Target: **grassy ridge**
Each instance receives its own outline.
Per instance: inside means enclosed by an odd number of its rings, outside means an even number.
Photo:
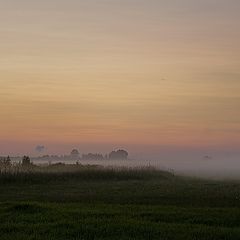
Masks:
[[[38,168],[32,172],[4,173],[0,174],[0,239],[6,240],[13,239],[17,240],[42,239],[75,239],[165,239],[203,240],[212,239],[240,239],[240,184],[236,182],[219,182],[179,177],[167,172],[159,171],[150,168],[138,169],[128,169],[124,168],[114,169],[95,166],[78,166],[72,171],[72,166],[54,166],[46,169]]]

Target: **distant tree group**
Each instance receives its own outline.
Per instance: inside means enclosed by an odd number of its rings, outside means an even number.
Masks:
[[[126,160],[128,159],[128,155],[129,155],[127,151],[123,150],[116,150],[118,151],[113,151],[109,154],[106,154],[105,157],[101,154],[92,154],[94,153],[83,154],[82,157],[83,160],[102,160],[106,159],[111,160]]]
[[[56,155],[46,155],[31,159],[34,161],[33,162],[31,160],[29,156],[23,156],[23,158],[19,157],[13,157],[12,160],[9,156],[7,157],[0,157],[0,173],[10,173],[27,172],[32,171],[38,168],[38,166],[33,163],[35,161],[42,160],[48,160],[50,166],[52,160],[57,161],[59,161],[54,165],[58,164],[61,165],[68,161],[76,160],[76,164],[78,165],[80,164],[79,160],[93,160],[97,161],[112,160],[127,160],[129,155],[128,152],[122,149],[110,152],[110,153],[103,156],[102,154],[98,153],[93,153],[83,154],[81,157],[79,152],[77,149],[73,149],[70,153],[70,155],[64,155],[60,156]]]
[[[29,156],[24,156],[21,161],[17,163],[18,162],[12,162],[11,158],[9,156],[7,157],[0,158],[0,172],[14,172],[22,170],[27,170],[31,169],[34,165],[32,164]]]
[[[116,160],[126,160],[128,157],[128,152],[124,150],[118,150],[116,151],[112,151],[109,155],[109,159]]]
[[[128,159],[128,155],[129,155],[127,151],[121,149],[116,151],[112,151],[110,154],[106,154],[104,157],[102,154],[98,153],[93,153],[83,154],[81,158],[79,152],[77,149],[73,149],[71,152],[70,157],[72,159],[93,160],[102,160],[106,159],[113,160],[124,160]]]
[[[127,160],[128,158],[128,152],[125,150],[121,149],[114,151],[113,151],[108,154],[102,155],[104,154],[98,153],[89,153],[80,155],[80,153],[78,149],[74,149],[67,155],[59,155],[61,156],[55,155],[44,155],[34,158],[33,159],[33,160],[40,161],[47,161],[51,162],[52,161],[57,162],[55,161],[61,162],[65,162],[75,160],[73,161],[86,160],[97,160],[95,161],[104,160]],[[31,166],[30,159],[28,156],[24,156],[22,160],[22,162],[21,166]]]

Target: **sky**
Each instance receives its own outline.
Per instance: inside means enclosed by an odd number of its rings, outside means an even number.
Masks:
[[[240,23],[240,0],[234,0],[113,0],[44,0],[40,1],[30,0],[0,0],[0,154],[22,154],[26,152],[33,153],[36,145],[42,144],[51,152],[60,153],[68,151],[74,146],[85,149],[103,150],[122,147],[135,151],[143,152],[142,148],[157,149],[164,147],[171,149],[183,148],[187,151],[193,149],[239,149],[240,141]]]

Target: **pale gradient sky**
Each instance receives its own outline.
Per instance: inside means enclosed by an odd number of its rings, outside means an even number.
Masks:
[[[85,0],[44,0],[40,1],[30,0],[0,0],[0,153],[13,152],[15,147],[20,153],[19,144],[24,149],[33,144],[41,143],[47,146],[56,145],[79,145],[89,143],[110,146],[151,145],[157,146],[168,145],[192,147],[212,146],[216,147],[239,146],[240,140],[240,0]]]

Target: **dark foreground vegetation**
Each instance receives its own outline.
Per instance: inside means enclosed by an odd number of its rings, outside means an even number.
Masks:
[[[226,182],[201,180],[175,176],[171,173],[157,170],[151,168],[131,169],[122,168],[116,169],[97,166],[67,165],[58,164],[53,166],[39,167],[34,166],[16,171],[3,171],[0,175],[0,240],[30,240],[37,239],[78,240],[107,239],[111,240],[132,239],[136,240],[157,239],[168,240],[181,239],[185,240],[232,239],[240,239],[240,183],[236,181]]]

